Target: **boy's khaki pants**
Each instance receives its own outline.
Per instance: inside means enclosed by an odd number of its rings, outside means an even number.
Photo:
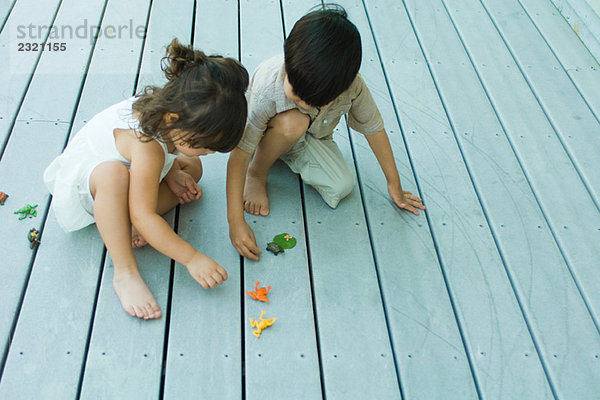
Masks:
[[[288,152],[280,157],[289,166],[292,171],[300,175],[304,182],[314,187],[324,200],[330,207],[335,208],[342,199],[351,193],[356,182],[354,175],[347,165],[338,147],[332,139],[317,139],[311,134],[307,132]]]

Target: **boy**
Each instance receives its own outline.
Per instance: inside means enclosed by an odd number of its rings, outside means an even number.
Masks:
[[[424,210],[421,199],[402,189],[389,141],[381,117],[368,89],[358,72],[361,62],[361,42],[358,30],[348,19],[344,8],[338,7],[327,7],[308,13],[297,22],[284,44],[284,54],[264,61],[256,70],[251,80],[248,92],[248,120],[243,138],[231,154],[228,162],[227,183],[228,216],[231,242],[241,255],[257,261],[261,252],[251,229],[244,219],[243,209],[250,213],[265,216],[270,212],[266,186],[268,171],[279,157],[296,173],[300,174],[304,182],[313,186],[332,209],[353,190],[355,179],[332,137],[333,130],[343,115],[348,113],[348,123],[351,128],[365,135],[386,177],[389,194],[397,206],[419,215],[418,209]]]

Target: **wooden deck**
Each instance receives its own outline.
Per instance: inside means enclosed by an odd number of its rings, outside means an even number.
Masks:
[[[163,79],[159,67],[164,47],[174,36],[206,51],[240,58],[251,72],[263,59],[281,52],[284,36],[313,3],[293,0],[150,1],[0,0],[0,190],[11,195],[0,209],[0,399],[8,399],[498,399],[600,399],[600,67],[549,0],[341,0],[363,36],[363,62],[361,70],[382,112],[405,188],[421,195],[428,209],[418,217],[397,210],[387,196],[385,180],[364,137],[339,124],[335,138],[359,178],[356,190],[333,211],[281,163],[275,165],[268,182],[273,211],[267,218],[247,216],[261,247],[276,233],[288,232],[298,238],[298,246],[277,257],[265,252],[258,263],[240,258],[229,242],[225,205],[225,155],[204,157],[203,198],[166,216],[180,235],[228,269],[229,280],[217,290],[204,291],[182,267],[147,247],[136,252],[143,274],[165,313],[158,321],[139,321],[123,312],[112,288],[112,265],[95,226],[68,235],[61,231],[49,207],[51,199],[42,182],[42,172],[70,138],[95,112]],[[105,29],[99,38],[16,38],[20,26],[98,26]],[[20,41],[66,42],[67,51],[17,52]],[[279,320],[258,339],[253,336],[248,320],[263,311]],[[273,287],[266,305],[243,295],[257,281]],[[27,204],[38,204],[38,217],[19,222],[13,211]],[[115,39],[106,28],[147,26],[147,38],[125,32]],[[42,231],[41,247],[31,251],[26,236],[34,226]]]

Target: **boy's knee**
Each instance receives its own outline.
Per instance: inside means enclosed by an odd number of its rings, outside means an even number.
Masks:
[[[291,141],[296,141],[302,137],[309,127],[310,119],[308,115],[302,113],[296,109],[292,109],[278,114],[269,121],[269,129]]]
[[[351,173],[347,173],[342,175],[331,184],[327,189],[327,190],[321,193],[324,200],[331,208],[336,208],[340,201],[349,195],[352,191],[354,187],[355,183],[355,178]]]

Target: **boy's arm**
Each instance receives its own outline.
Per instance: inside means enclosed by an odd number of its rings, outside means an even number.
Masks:
[[[227,198],[227,211],[228,217],[230,238],[232,243],[240,255],[257,261],[261,252],[256,243],[254,233],[245,220],[244,216],[243,201],[243,194],[246,174],[251,157],[251,154],[237,147],[231,152],[227,166],[227,182],[226,186]]]
[[[403,191],[400,180],[389,139],[385,130],[382,130],[374,134],[366,136],[368,142],[380,165],[387,181],[388,191],[392,199],[397,206],[413,213],[419,215],[418,209],[425,210],[421,199],[415,196],[410,191]]]

